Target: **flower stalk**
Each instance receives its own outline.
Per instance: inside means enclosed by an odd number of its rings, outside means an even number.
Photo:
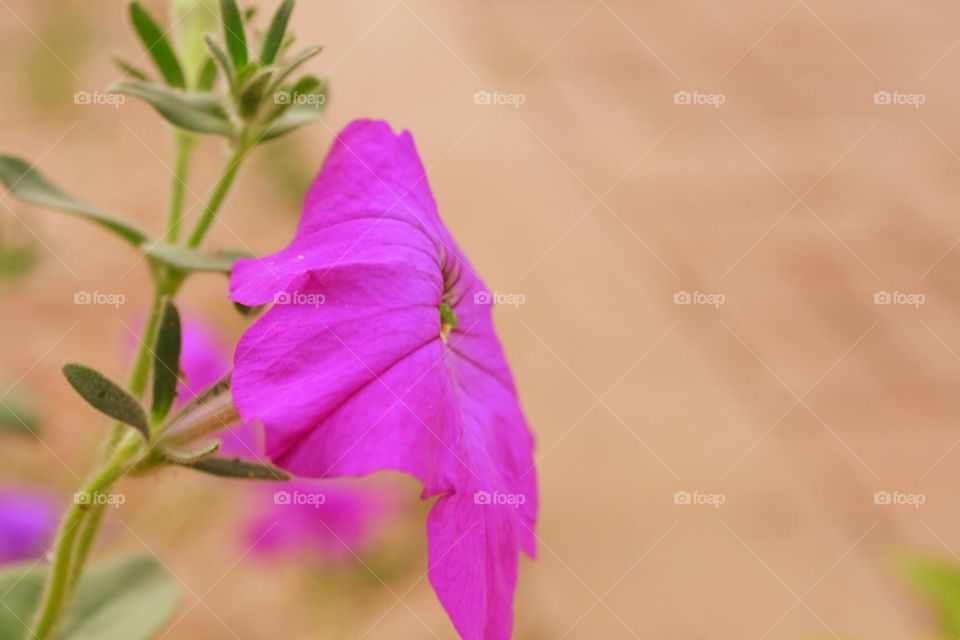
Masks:
[[[130,5],[131,22],[159,77],[119,61],[127,80],[116,84],[111,91],[135,96],[151,104],[162,117],[174,125],[172,173],[165,228],[155,239],[132,222],[67,195],[39,174],[32,164],[16,157],[0,154],[0,182],[21,199],[87,219],[130,243],[149,257],[154,291],[151,306],[125,389],[90,368],[71,365],[83,378],[67,378],[80,395],[97,410],[119,420],[108,435],[98,464],[61,520],[45,586],[30,632],[34,640],[53,640],[61,623],[95,542],[106,508],[96,500],[79,500],[81,493],[92,497],[104,494],[126,474],[173,463],[183,464],[214,475],[275,480],[289,477],[277,470],[241,460],[200,457],[214,453],[220,444],[214,442],[193,452],[197,460],[176,459],[174,447],[193,443],[235,423],[239,419],[230,394],[217,395],[210,403],[165,422],[175,393],[180,343],[179,313],[171,302],[186,278],[196,271],[229,271],[230,261],[198,251],[225,203],[248,152],[259,144],[281,137],[320,117],[324,98],[278,105],[277,92],[308,98],[322,98],[326,86],[313,76],[289,80],[290,73],[321,50],[314,46],[288,60],[284,55],[293,38],[286,30],[294,0],[284,0],[271,23],[260,54],[251,56],[245,35],[246,21],[234,0],[174,0],[182,30],[176,46],[166,38],[167,32],[137,0]],[[182,239],[185,197],[193,153],[201,135],[221,136],[230,144],[230,156],[187,238]],[[218,42],[209,34],[219,4],[224,37]],[[149,417],[141,405],[153,373],[152,405]],[[217,89],[218,82],[229,89],[226,93]]]

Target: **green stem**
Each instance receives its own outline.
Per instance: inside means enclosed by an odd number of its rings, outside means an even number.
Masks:
[[[183,206],[185,193],[187,189],[187,180],[192,152],[195,146],[196,138],[191,134],[180,131],[174,131],[174,141],[175,153],[170,202],[166,227],[166,241],[172,244],[179,240],[180,226],[183,215]]]
[[[60,527],[47,584],[41,605],[30,637],[36,640],[45,640],[50,637],[62,616],[70,588],[70,578],[73,573],[74,561],[73,555],[75,544],[91,505],[76,499],[65,515]],[[140,448],[142,440],[138,433],[130,432],[117,447],[110,459],[95,472],[81,490],[91,497],[104,493],[123,473],[127,462]]]
[[[79,526],[79,532],[77,537],[75,550],[70,571],[67,582],[67,591],[65,597],[65,603],[70,601],[85,567],[86,562],[105,513],[106,506],[101,504],[92,506],[86,518]]]
[[[54,629],[81,575],[104,515],[104,505],[75,505],[69,509],[62,521],[44,599],[35,629],[35,637],[39,640]],[[144,335],[137,350],[129,380],[129,387],[134,397],[141,398],[145,392],[151,366],[151,346],[155,341],[162,309],[163,293],[158,289],[154,296]],[[126,425],[116,424],[110,438],[101,469],[83,490],[91,494],[101,492],[120,476],[116,471],[129,454],[130,440],[137,444],[139,435],[130,433]]]
[[[247,151],[247,146],[240,145],[231,157],[216,184],[213,192],[195,226],[187,242],[188,248],[195,248],[200,245],[224,202],[235,179]]]

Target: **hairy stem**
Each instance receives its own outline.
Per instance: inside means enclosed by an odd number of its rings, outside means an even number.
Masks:
[[[174,162],[170,201],[166,227],[166,241],[172,244],[179,240],[180,228],[183,215],[183,208],[191,157],[196,141],[195,137],[188,133],[180,131],[174,131]]]
[[[208,232],[227,196],[248,150],[244,145],[240,145],[231,157],[217,182],[211,195],[195,225],[187,242],[187,247],[194,248],[199,246]]]
[[[74,556],[75,543],[97,496],[103,493],[123,474],[127,463],[140,448],[142,436],[131,431],[120,442],[110,459],[97,470],[74,498],[74,502],[65,514],[59,530],[50,571],[41,605],[30,637],[39,640],[50,638],[62,616],[70,589],[70,578],[75,573]],[[83,500],[80,496],[87,496],[91,500]]]

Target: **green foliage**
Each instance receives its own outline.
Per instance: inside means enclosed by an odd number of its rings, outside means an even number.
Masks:
[[[213,457],[190,465],[190,468],[206,473],[228,478],[252,480],[281,481],[289,480],[290,476],[285,472],[274,467],[257,463],[234,458],[219,458]]]
[[[93,407],[102,413],[136,429],[148,440],[151,434],[146,414],[138,401],[121,387],[94,369],[78,364],[68,364],[63,367],[63,373],[76,392]]]
[[[7,432],[17,434],[34,435],[38,434],[38,420],[34,411],[27,401],[13,390],[7,392],[0,405],[0,432]]]
[[[69,212],[97,223],[135,245],[140,245],[148,236],[131,223],[116,216],[84,203],[67,194],[52,184],[28,163],[22,159],[14,156],[0,154],[0,179],[11,193],[23,201],[53,209]]]
[[[229,274],[235,261],[240,257],[250,257],[234,255],[224,252],[217,254],[209,254],[202,251],[179,246],[161,243],[155,243],[144,247],[145,253],[154,261],[182,271],[193,272],[216,272]]]
[[[951,638],[960,637],[960,566],[931,558],[912,557],[902,562],[902,570],[909,580],[929,601],[937,612],[944,632]]]
[[[175,91],[161,85],[132,81],[122,81],[110,88],[112,92],[131,95],[145,100],[162,116],[174,125],[188,131],[226,136],[232,136],[236,131],[226,111],[218,98],[208,93],[195,93]]]
[[[175,305],[168,298],[164,303],[154,352],[153,385],[151,416],[155,424],[164,419],[173,404],[179,379],[181,344],[181,323],[179,313]]]
[[[35,247],[30,244],[19,246],[10,246],[0,245],[0,280],[12,280],[30,271],[35,265],[37,261],[37,252]]]
[[[194,465],[212,456],[217,453],[221,446],[220,440],[214,440],[202,444],[198,447],[191,449],[169,445],[165,445],[160,448],[161,452],[164,457],[175,464],[184,465]]]
[[[235,69],[241,72],[248,62],[248,51],[243,20],[235,0],[221,0],[220,2],[225,41]]]
[[[165,571],[158,561],[146,556],[137,556],[108,560],[91,567],[80,581],[74,603],[68,612],[57,640],[148,640],[155,637],[172,616],[180,596],[180,590],[174,578]],[[9,567],[0,573],[0,637],[6,640],[25,640],[30,635],[24,625],[32,619],[38,606],[46,571],[45,565],[21,565]]]
[[[173,47],[164,35],[164,31],[143,7],[139,2],[133,2],[130,6],[130,19],[133,26],[150,57],[168,85],[182,89],[186,88],[186,81],[184,73]]]
[[[273,63],[284,42],[287,26],[294,7],[294,0],[285,0],[278,9],[273,18],[271,24],[264,41],[261,53],[260,60],[263,65],[269,65]]]

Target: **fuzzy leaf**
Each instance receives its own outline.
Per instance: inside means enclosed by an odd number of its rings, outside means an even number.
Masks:
[[[145,82],[149,82],[149,76],[144,72],[132,64],[122,58],[114,56],[111,61],[126,75],[136,80]]]
[[[196,464],[214,455],[221,448],[221,443],[218,439],[201,444],[198,448],[192,449],[188,449],[184,447],[172,446],[163,446],[160,450],[163,456],[168,460],[176,464],[188,466]]]
[[[202,391],[183,407],[173,419],[168,422],[175,425],[182,418],[191,414],[214,401],[230,391],[230,376],[228,373],[220,380],[209,387]]]
[[[219,67],[221,71],[227,79],[231,91],[235,91],[236,87],[236,82],[234,68],[226,52],[220,44],[209,33],[203,38],[211,54],[212,58]]]
[[[144,251],[150,258],[181,270],[190,271],[230,273],[233,263],[239,258],[226,255],[207,254],[201,251],[180,246],[160,243],[156,243],[144,247]]]
[[[220,0],[221,11],[224,28],[224,33],[227,49],[230,53],[235,69],[241,70],[248,63],[248,52],[244,26],[240,11],[235,0]]]
[[[75,598],[57,635],[58,640],[149,640],[157,635],[174,614],[181,593],[177,581],[154,559],[147,556],[134,556],[106,560],[89,567],[78,584]],[[7,640],[24,640],[29,634],[23,623],[32,619],[39,604],[47,566],[35,563],[31,565],[14,565],[0,572],[0,638]]]
[[[181,325],[179,313],[175,305],[169,300],[165,300],[154,355],[153,388],[151,414],[154,422],[159,422],[167,415],[174,401],[179,378],[179,374],[181,346]]]
[[[272,69],[260,69],[246,81],[244,86],[240,93],[239,100],[239,105],[241,113],[247,116],[253,115],[262,102],[266,89],[271,82],[276,72]]]
[[[79,395],[98,411],[121,422],[137,429],[149,441],[149,425],[146,414],[137,400],[126,391],[94,369],[78,364],[68,364],[63,367],[63,372],[69,383]]]
[[[143,7],[139,2],[133,2],[130,6],[130,19],[141,41],[168,85],[182,89],[186,87],[186,82],[183,70],[173,48],[165,36],[163,30]]]
[[[80,201],[65,193],[48,181],[28,163],[20,158],[8,155],[0,155],[0,179],[15,196],[27,202],[49,208],[72,213],[101,225],[135,245],[143,243],[147,238],[146,234],[131,223]]]
[[[259,139],[260,142],[267,142],[276,139],[305,125],[318,121],[322,116],[322,103],[317,106],[309,105],[295,105],[289,108],[278,118],[268,125]]]
[[[33,410],[26,401],[13,391],[8,391],[4,398],[0,399],[0,432],[9,432],[27,435],[36,435],[38,431],[38,420]]]
[[[284,41],[284,38],[290,17],[294,7],[294,0],[285,0],[282,5],[278,8],[273,18],[269,29],[263,43],[260,59],[263,65],[268,65],[273,63]]]
[[[218,66],[213,58],[207,58],[201,69],[197,82],[197,90],[203,92],[211,90],[215,85],[218,74]]]
[[[321,52],[323,48],[319,44],[308,48],[302,51],[289,62],[281,67],[271,87],[271,92],[276,90],[294,71],[307,61]]]
[[[147,101],[162,116],[174,125],[190,131],[228,136],[234,134],[234,129],[224,108],[216,98],[206,94],[175,91],[160,85],[129,81],[116,83],[111,89],[114,92],[132,95]]]
[[[944,630],[951,638],[960,637],[960,568],[951,563],[924,558],[910,558],[903,563],[902,568],[908,578],[927,598],[936,610]]]
[[[191,468],[209,474],[230,478],[254,480],[283,481],[289,480],[290,476],[282,470],[266,465],[234,458],[219,458],[213,457],[189,466]]]

